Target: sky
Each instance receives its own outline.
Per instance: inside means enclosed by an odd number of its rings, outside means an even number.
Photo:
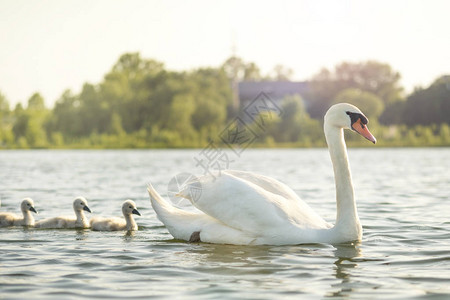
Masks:
[[[93,0],[89,1],[69,0],[0,0],[0,91],[8,100],[12,108],[17,102],[26,103],[33,93],[39,92],[50,108],[67,88],[78,94],[85,82],[98,84],[122,54],[129,52],[139,52],[142,58],[161,60],[169,70],[185,70],[210,66],[217,67],[233,54],[233,44],[237,56],[257,64],[265,74],[278,64],[285,65],[294,71],[293,80],[306,80],[324,68],[331,68],[343,61],[358,62],[371,59],[390,64],[402,77],[401,83],[409,93],[416,86],[426,87],[441,75],[450,73],[450,1],[430,0],[363,1],[355,0],[242,1],[236,0],[217,1],[203,0],[184,1],[180,0]]]

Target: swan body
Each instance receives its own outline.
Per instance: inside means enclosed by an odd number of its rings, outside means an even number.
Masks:
[[[163,199],[150,184],[148,188],[152,206],[160,219],[175,238],[193,242],[203,242],[227,244],[254,245],[268,244],[275,245],[314,243],[337,243],[360,240],[362,236],[362,228],[357,213],[343,132],[343,129],[352,129],[375,143],[375,139],[365,126],[369,122],[359,109],[352,105],[341,103],[331,107],[325,116],[324,129],[335,174],[337,213],[335,226],[326,222],[305,202],[300,199],[294,191],[284,184],[272,178],[248,172],[226,170],[217,175],[204,175],[195,182],[186,184],[177,195],[189,200],[200,212],[190,212],[176,208]],[[201,185],[201,195],[192,193],[192,188]]]
[[[35,222],[34,218],[31,212],[37,213],[34,207],[34,201],[30,198],[25,198],[21,203],[21,210],[23,216],[19,216],[15,214],[11,213],[5,213],[7,212],[0,213],[0,227],[13,226],[34,226]]]
[[[126,200],[122,206],[122,212],[125,219],[115,217],[109,218],[91,218],[90,223],[91,229],[95,231],[117,231],[121,230],[134,231],[138,230],[138,227],[132,215],[132,214],[141,215],[137,209],[134,201],[130,200]]]
[[[36,222],[35,227],[38,228],[52,228],[56,229],[65,228],[89,228],[89,223],[84,213],[84,211],[91,213],[91,211],[88,206],[87,200],[83,197],[77,197],[73,203],[73,207],[76,217],[76,218],[71,217],[67,216],[61,216],[57,217],[49,218]]]

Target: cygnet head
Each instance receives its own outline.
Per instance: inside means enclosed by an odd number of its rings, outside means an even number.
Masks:
[[[21,204],[21,210],[23,213],[27,213],[29,211],[33,211],[31,212],[37,213],[37,212],[34,207],[34,203],[32,199],[30,198],[24,198]]]
[[[123,204],[122,207],[122,211],[124,215],[128,215],[135,214],[141,216],[141,215],[137,209],[136,210],[136,205],[134,201],[130,200],[126,200]]]
[[[356,132],[375,144],[376,143],[376,139],[370,132],[367,127],[368,122],[368,118],[355,106],[347,103],[339,103],[330,107],[325,116],[324,119],[325,124],[333,126],[339,128],[350,129]]]
[[[83,210],[88,212],[91,213],[91,211],[88,206],[87,200],[83,197],[78,197],[74,200],[73,205],[74,212],[75,211],[81,211]]]

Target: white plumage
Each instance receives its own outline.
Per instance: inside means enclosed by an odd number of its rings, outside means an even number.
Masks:
[[[22,216],[18,216],[18,215],[11,213],[4,212],[0,213],[0,227],[11,226],[34,226],[35,222],[34,218],[31,212],[37,213],[34,207],[34,201],[30,198],[26,198],[22,200],[21,206]]]
[[[90,224],[92,230],[99,231],[117,231],[122,230],[133,231],[138,230],[138,227],[132,215],[132,214],[141,215],[137,209],[134,201],[130,200],[126,200],[122,206],[122,212],[125,219],[115,217],[109,218],[104,218],[96,217],[91,219]]]
[[[294,191],[284,184],[272,178],[248,172],[227,170],[221,172],[219,176],[204,175],[198,181],[187,185],[178,195],[189,200],[201,212],[190,212],[176,208],[163,199],[150,184],[148,189],[152,205],[158,217],[175,238],[193,242],[204,241],[202,242],[229,244],[269,244],[274,245],[316,243],[336,243],[360,240],[362,235],[362,229],[357,213],[343,132],[343,129],[352,129],[375,143],[375,138],[371,135],[366,126],[368,120],[356,106],[342,103],[332,106],[325,115],[324,130],[335,174],[337,210],[336,224],[334,226],[324,220],[305,202],[300,199]],[[197,188],[201,184],[201,194],[194,197],[191,189]]]
[[[73,203],[73,207],[76,217],[76,218],[65,216],[61,216],[57,217],[49,218],[36,222],[35,227],[38,228],[89,228],[89,222],[85,216],[84,211],[91,213],[91,211],[88,206],[87,200],[83,197],[77,197]]]

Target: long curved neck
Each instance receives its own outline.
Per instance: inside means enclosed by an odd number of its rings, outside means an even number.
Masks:
[[[89,222],[88,222],[84,213],[82,210],[75,210],[76,218],[76,224],[77,226],[86,227],[88,226]]]
[[[29,226],[33,226],[35,222],[33,215],[32,216],[31,211],[27,210],[23,211],[22,210],[23,216],[23,225]]]
[[[361,236],[361,227],[356,207],[350,169],[348,160],[346,144],[345,143],[343,129],[333,126],[325,124],[324,127],[325,134],[333,166],[336,188],[337,215],[335,228],[344,230],[353,235],[358,235],[354,238],[358,240]]]
[[[136,230],[137,228],[137,224],[134,219],[132,215],[128,214],[124,214],[124,215],[126,222],[126,229],[129,230]]]

